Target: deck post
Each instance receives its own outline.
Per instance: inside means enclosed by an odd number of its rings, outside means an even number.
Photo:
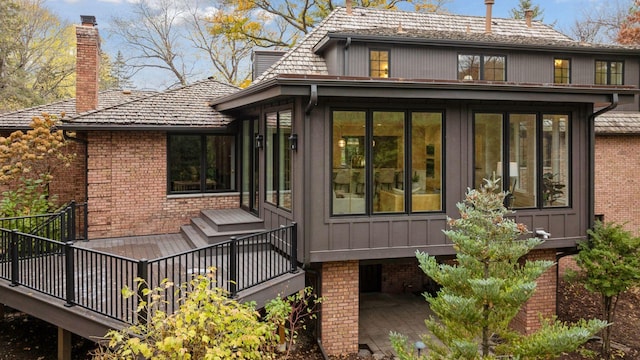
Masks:
[[[293,273],[297,272],[298,267],[297,264],[297,224],[296,222],[292,222],[291,230],[291,237],[290,242],[291,240],[290,251],[290,259],[291,267],[290,272]]]
[[[72,200],[70,204],[71,211],[70,215],[69,228],[69,234],[70,240],[74,241],[77,239],[76,232],[76,204],[75,200]]]
[[[72,341],[72,333],[58,326],[58,343],[57,360],[71,360]]]
[[[148,304],[149,303],[148,294],[145,295],[146,290],[149,286],[148,281],[149,281],[148,274],[148,259],[142,259],[138,261],[137,268],[137,277],[143,280],[138,287],[138,301],[144,301]],[[146,305],[138,312],[138,323],[146,326],[148,319],[148,313]]]
[[[11,233],[10,244],[11,268],[11,282],[10,286],[14,287],[19,285],[19,273],[18,242],[18,231],[14,229]]]
[[[60,216],[60,232],[61,238],[59,239],[60,241],[65,243],[69,240],[69,236],[68,231],[66,214],[63,214],[63,216]]]
[[[65,267],[66,297],[65,295],[66,302],[64,306],[69,307],[73,306],[75,302],[75,263],[74,259],[73,242],[69,241],[63,245],[64,249],[65,259]]]
[[[230,238],[230,249],[229,268],[230,266],[229,273],[229,290],[231,297],[235,297],[237,293],[237,238],[238,237],[234,236]]]

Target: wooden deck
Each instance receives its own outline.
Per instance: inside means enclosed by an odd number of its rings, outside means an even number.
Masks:
[[[7,280],[0,280],[0,302],[40,318],[60,327],[88,338],[104,335],[106,330],[135,321],[136,303],[133,299],[122,301],[121,287],[137,288],[132,280],[137,274],[138,260],[151,259],[148,267],[149,287],[155,287],[165,278],[178,284],[188,281],[192,276],[205,272],[212,266],[216,267],[217,286],[229,290],[227,278],[229,267],[229,250],[200,249],[193,254],[190,242],[181,234],[127,237],[75,242],[76,254],[74,274],[75,306],[66,307],[63,299],[52,297],[33,290],[45,285],[55,293],[63,294],[62,288],[66,285],[64,280],[55,280],[64,270],[64,257],[59,254],[21,261],[23,269],[31,269],[29,262],[40,262],[40,268],[49,268],[51,273],[22,270],[20,282],[27,285],[12,287]],[[292,294],[304,287],[304,272],[288,273],[290,267],[284,255],[267,249],[269,245],[259,244],[238,246],[236,250],[240,255],[237,261],[239,271],[237,283],[240,290],[247,284],[259,284],[236,294],[239,301],[256,301],[258,307],[263,306],[266,301],[279,295]],[[167,293],[170,311],[177,307],[178,300],[171,291]],[[85,249],[130,258],[126,261],[97,253],[83,251]],[[275,274],[282,274],[276,278],[269,280]]]

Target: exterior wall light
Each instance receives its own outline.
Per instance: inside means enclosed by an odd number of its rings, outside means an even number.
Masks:
[[[263,135],[259,134],[258,133],[255,137],[255,148],[258,149],[264,148],[262,147],[264,146],[263,139]]]
[[[295,151],[297,151],[298,145],[298,135],[296,134],[292,134],[289,136],[290,146],[290,150]]]

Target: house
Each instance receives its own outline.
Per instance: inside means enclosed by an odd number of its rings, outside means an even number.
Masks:
[[[298,257],[312,285],[326,298],[321,310],[319,338],[328,354],[355,353],[358,349],[358,312],[360,291],[398,292],[423,289],[428,283],[416,266],[415,251],[425,251],[446,261],[456,253],[442,232],[468,187],[476,187],[495,173],[503,178],[503,189],[510,191],[515,220],[542,234],[551,233],[546,242],[528,256],[533,259],[554,260],[575,250],[594,220],[594,119],[617,106],[618,110],[637,111],[640,67],[636,48],[578,43],[550,27],[532,20],[497,19],[491,16],[493,0],[486,0],[487,17],[479,17],[355,8],[337,8],[292,49],[283,54],[255,53],[254,81],[248,88],[238,89],[210,80],[110,107],[86,111],[65,120],[61,128],[85,139],[89,239],[183,231],[208,243],[217,241],[200,218],[213,209],[242,209],[260,220],[266,230],[297,222]],[[552,269],[538,281],[538,289],[513,325],[524,332],[539,327],[539,315],[550,316],[555,312],[556,273]],[[97,31],[90,20],[77,30],[90,51],[96,51]],[[94,92],[79,94],[78,103],[95,103]],[[78,74],[78,79],[95,79],[96,66]]]

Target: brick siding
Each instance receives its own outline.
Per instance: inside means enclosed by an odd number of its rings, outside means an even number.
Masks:
[[[328,262],[322,264],[322,295],[325,299],[322,305],[320,321],[321,331],[321,340],[324,348],[328,355],[338,356],[345,354],[358,353],[359,293],[359,261],[344,261],[342,262]]]
[[[640,178],[637,174],[637,170],[640,166],[640,136],[608,136],[598,135],[596,139],[595,154],[595,214],[603,214],[606,222],[614,221],[621,224],[626,222],[625,228],[640,236],[640,206],[638,206],[638,189],[640,189]]]
[[[557,277],[556,264],[537,279],[537,286],[534,295],[528,300],[514,319],[511,324],[513,328],[525,334],[529,334],[536,331],[540,328],[540,316],[546,320],[556,314]],[[556,261],[555,253],[555,249],[546,249],[542,250],[534,250],[527,255],[526,260],[545,260]]]
[[[392,293],[397,294],[407,292],[423,291],[425,283],[426,276],[423,271],[419,268],[417,258],[413,258],[401,263],[382,263],[382,276],[381,293]]]
[[[186,224],[203,209],[239,208],[239,196],[226,194],[167,196],[167,186],[166,177],[167,171],[166,132],[123,131],[113,132],[102,131],[88,133],[89,147],[88,173],[89,201],[89,238],[99,238],[170,233],[177,233],[181,225]]]

